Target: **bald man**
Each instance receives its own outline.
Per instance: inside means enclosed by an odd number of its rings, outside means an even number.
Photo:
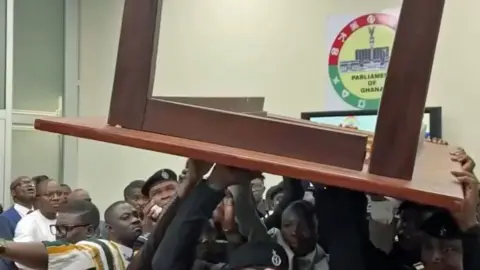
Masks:
[[[81,200],[92,201],[88,191],[87,191],[83,189],[74,189],[67,198],[67,201]]]

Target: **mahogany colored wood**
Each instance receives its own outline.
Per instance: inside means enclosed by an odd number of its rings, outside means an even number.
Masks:
[[[260,117],[263,105],[263,101],[254,100],[250,102],[242,98],[219,98],[167,97],[152,97],[155,63],[157,59],[156,52],[160,27],[162,1],[154,0],[126,0],[120,38],[116,72],[108,124],[133,129],[147,131],[201,141],[298,158],[307,159],[325,164],[361,170],[365,156],[365,147],[367,140],[365,136],[346,132],[342,133],[332,133],[320,128],[306,129],[307,124],[297,124],[285,125],[283,122]],[[312,144],[307,147],[300,147],[299,143]],[[229,113],[225,110],[246,113],[242,114]],[[205,108],[206,107],[223,109],[217,110]],[[128,106],[128,110],[121,109]],[[186,103],[173,102],[181,101]]]
[[[458,202],[464,199],[462,190],[454,183],[449,171],[459,166],[449,160],[449,148],[445,146],[425,143],[424,148],[418,157],[413,179],[409,181],[373,175],[366,172],[366,168],[362,171],[352,170],[329,166],[305,160],[283,157],[275,155],[181,138],[109,126],[103,118],[53,118],[51,119],[36,119],[35,124],[36,129],[121,145],[176,155],[190,157],[274,174],[306,179],[319,183],[378,194],[382,194],[393,197],[425,204],[434,205],[454,210],[458,209]]]
[[[120,125],[127,128],[137,129],[141,129],[147,102],[153,88],[158,36],[157,26],[159,26],[163,1],[161,0],[125,0],[121,30],[114,81],[110,107],[108,123],[111,125]]]
[[[152,99],[169,101],[210,108],[221,110],[244,113],[247,112],[259,112],[263,111],[265,99],[264,97],[177,97],[173,96],[163,97],[155,97],[155,95]]]
[[[308,180],[330,185],[379,194],[454,209],[463,198],[463,193],[450,174],[450,169],[457,169],[457,164],[450,161],[448,147],[426,144],[416,160],[411,157],[412,148],[416,149],[418,138],[419,118],[424,92],[416,94],[413,90],[423,91],[427,86],[435,45],[435,35],[425,32],[437,30],[434,23],[439,23],[441,13],[438,4],[441,0],[405,0],[400,21],[387,80],[386,95],[382,102],[375,141],[376,157],[370,170],[378,174],[369,173],[363,164],[368,138],[371,134],[266,114],[261,111],[248,111],[257,107],[241,98],[229,100],[224,98],[224,105],[205,98],[201,99],[170,97],[151,97],[161,14],[162,0],[126,0],[108,125],[101,119],[65,119],[35,120],[36,129],[160,152],[201,159],[213,162]],[[411,162],[415,162],[412,181],[404,181],[398,177],[411,169]],[[389,173],[379,168],[383,163],[394,171],[396,178],[386,177]],[[391,165],[400,158],[408,159],[405,165],[397,166]],[[415,33],[427,34],[426,44],[416,42],[425,38]],[[414,104],[411,108],[404,104],[396,104],[406,100]],[[379,147],[387,147],[392,152],[383,153]],[[421,74],[412,74],[412,78],[407,77],[410,73],[409,68]],[[429,15],[420,20],[416,13]],[[412,126],[401,118],[407,118],[413,122]],[[420,50],[424,55],[417,55],[414,49]],[[411,116],[407,113],[410,109],[414,111]],[[410,16],[415,23],[409,24]],[[406,129],[408,138],[403,138]],[[388,160],[381,164],[381,158]],[[399,98],[392,104],[394,97]],[[431,9],[425,12],[427,5]],[[399,148],[406,148],[405,153]],[[413,80],[409,83],[403,81]]]
[[[445,0],[404,0],[399,20],[387,75],[381,101],[374,139],[369,171],[374,174],[408,180],[412,179],[414,170],[417,147],[424,111],[437,41],[439,33]]]
[[[363,166],[366,152],[367,136],[342,131],[334,132],[328,129],[310,124],[289,122],[250,115],[218,110],[161,100],[149,100],[142,130],[167,135],[216,144],[306,160],[339,167],[361,170]]]

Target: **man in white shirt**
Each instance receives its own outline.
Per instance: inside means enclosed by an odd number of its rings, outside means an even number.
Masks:
[[[42,241],[51,241],[55,240],[55,236],[50,229],[50,225],[54,225],[56,223],[57,211],[61,204],[62,192],[60,187],[56,181],[49,179],[43,180],[36,183],[36,188],[37,192],[36,199],[36,204],[38,209],[21,219],[16,228],[15,233],[14,241],[19,242]]]
[[[51,179],[44,179],[36,182],[36,199],[35,204],[38,209],[21,219],[16,228],[14,239],[15,242],[28,242],[51,241],[55,241],[55,235],[51,230],[51,226],[56,224],[57,213],[60,206],[63,193],[59,184],[55,181]],[[21,269],[26,269],[21,265],[16,265]]]

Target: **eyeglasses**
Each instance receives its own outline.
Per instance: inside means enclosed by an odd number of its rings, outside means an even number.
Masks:
[[[81,224],[79,225],[50,225],[50,232],[54,235],[61,237],[67,236],[65,235],[69,232],[70,232],[76,228],[85,227],[92,225],[90,224]]]
[[[55,197],[56,196],[58,197],[62,197],[63,196],[63,192],[61,191],[57,191],[55,192],[51,192],[43,194],[38,194],[35,196],[40,197],[47,197],[45,198],[51,199]]]

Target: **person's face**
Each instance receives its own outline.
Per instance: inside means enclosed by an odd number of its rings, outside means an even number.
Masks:
[[[68,197],[71,193],[71,189],[69,187],[65,186],[61,186],[62,195],[61,202],[63,204],[67,203],[68,199],[67,199]]]
[[[70,243],[74,243],[96,236],[96,228],[91,224],[86,224],[82,222],[78,214],[60,212],[57,217],[56,225],[51,225],[51,232],[56,235],[56,239],[66,241]]]
[[[262,199],[266,188],[265,188],[263,179],[258,179],[258,178],[251,181],[251,186],[253,195],[256,202],[260,202]]]
[[[283,192],[280,192],[276,194],[275,195],[273,198],[272,203],[272,209],[275,209],[280,202],[283,197]]]
[[[148,200],[141,192],[141,188],[133,188],[131,191],[130,195],[126,198],[126,201],[136,208],[138,211],[142,211],[146,204],[147,204]]]
[[[56,181],[49,181],[47,180],[40,184],[37,191],[37,207],[42,211],[46,213],[57,213],[58,209],[60,206],[63,193],[62,192],[60,187]]]
[[[398,238],[400,245],[405,249],[410,250],[419,249],[422,239],[422,234],[419,228],[425,214],[420,211],[416,209],[405,209],[400,213],[400,217],[397,226],[398,234]]]
[[[155,202],[158,206],[163,207],[165,206],[176,193],[177,191],[178,183],[175,181],[164,181],[156,184],[151,187],[149,191],[149,199]]]
[[[425,266],[426,270],[463,270],[463,251],[462,244],[461,240],[457,239],[449,239],[449,240],[433,238],[433,237],[428,236],[424,238],[422,246],[422,261]]]
[[[314,223],[307,220],[300,211],[296,211],[295,209],[286,209],[282,215],[281,226],[281,230],[282,236],[287,243],[295,254],[299,256],[303,256],[311,252],[315,248],[316,244],[316,226]]]
[[[129,243],[133,244],[136,239],[141,235],[142,231],[142,227],[141,222],[139,216],[139,212],[132,205],[128,203],[123,204],[119,205],[114,210],[111,223],[108,226],[109,233],[116,236],[116,238],[123,240],[125,243]]]
[[[31,179],[26,177],[18,181],[14,189],[13,188],[12,196],[18,200],[23,201],[30,201],[35,198],[36,194],[36,189],[34,183]]]

